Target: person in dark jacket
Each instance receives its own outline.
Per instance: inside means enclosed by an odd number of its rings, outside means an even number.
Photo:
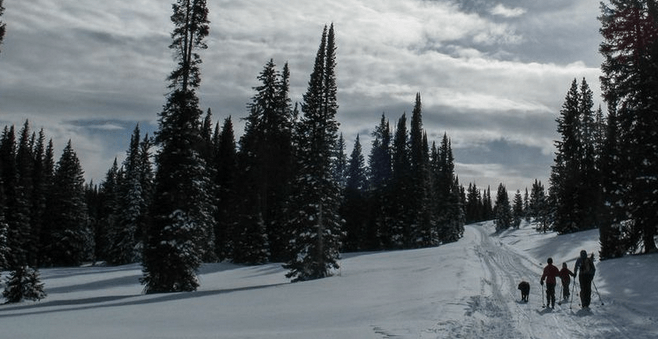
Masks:
[[[580,255],[575,264],[574,269],[574,274],[579,276],[579,281],[580,285],[581,293],[580,291],[581,306],[584,308],[589,308],[590,303],[591,299],[591,286],[594,275],[596,270],[594,264],[594,259],[593,254],[589,257],[587,257],[587,253],[585,250],[581,250]],[[580,270],[580,274],[578,274]]]
[[[562,286],[562,295],[564,300],[568,300],[570,296],[569,287],[570,283],[570,279],[571,277],[575,277],[575,274],[568,269],[566,263],[563,263],[562,268],[560,271],[560,275]]]
[[[547,261],[548,265],[544,268],[540,283],[543,287],[544,281],[546,279],[546,289],[547,301],[546,305],[549,307],[554,308],[555,302],[555,295],[556,277],[559,276],[559,269],[552,264],[553,262],[552,258],[548,258]]]

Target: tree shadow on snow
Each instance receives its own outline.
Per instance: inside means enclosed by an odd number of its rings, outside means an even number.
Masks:
[[[290,283],[278,283],[273,284],[226,289],[204,291],[186,292],[167,293],[146,295],[122,295],[104,296],[81,299],[47,301],[42,302],[11,304],[7,304],[0,306],[0,319],[28,315],[55,313],[96,309],[154,304],[172,301],[206,297],[236,292],[264,289],[288,284]]]

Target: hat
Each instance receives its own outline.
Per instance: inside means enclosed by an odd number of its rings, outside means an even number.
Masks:
[[[548,265],[549,264],[552,264],[553,262],[552,258],[549,257],[547,260]]]

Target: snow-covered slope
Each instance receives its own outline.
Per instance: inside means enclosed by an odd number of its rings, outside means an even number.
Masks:
[[[658,334],[658,255],[637,256],[597,263],[596,285],[601,297],[594,293],[590,312],[582,311],[575,300],[551,310],[543,308],[539,282],[542,266],[550,255],[558,265],[566,261],[571,269],[580,249],[598,252],[598,231],[591,231],[562,236],[536,233],[530,226],[496,235],[490,222],[467,226],[464,238],[458,242],[435,248],[405,251],[347,254],[341,261],[341,268],[332,278],[293,284],[289,283],[280,264],[246,267],[227,264],[204,264],[201,273],[201,286],[198,292],[152,295],[142,295],[138,278],[142,275],[140,266],[63,268],[41,270],[49,297],[42,301],[0,306],[1,337],[8,338],[355,338],[656,338]],[[522,279],[532,284],[529,303],[520,303],[520,294],[516,287]]]

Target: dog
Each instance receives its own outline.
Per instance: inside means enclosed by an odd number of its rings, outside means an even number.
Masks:
[[[522,299],[520,300],[523,301],[528,302],[528,300],[530,289],[530,285],[528,282],[524,281],[523,281],[519,283],[518,288],[521,292]]]

